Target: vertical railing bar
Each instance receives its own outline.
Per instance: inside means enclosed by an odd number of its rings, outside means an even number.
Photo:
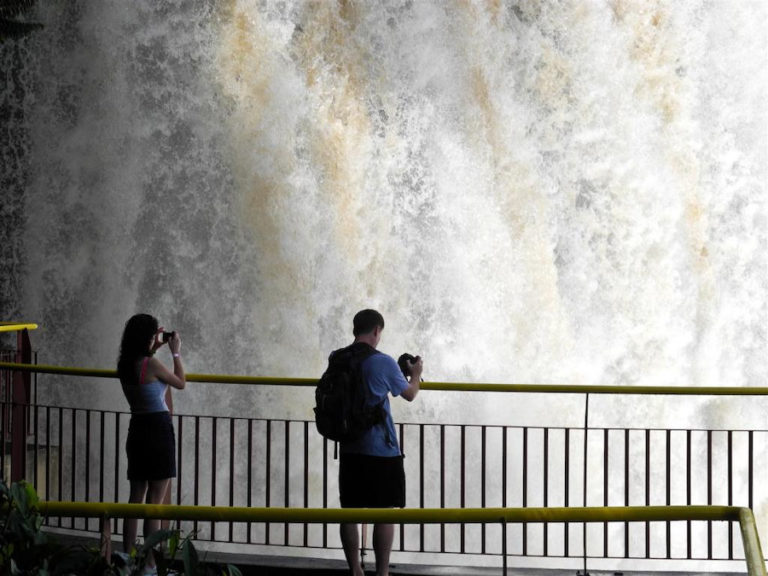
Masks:
[[[666,505],[671,506],[671,430],[666,430],[666,436],[665,440],[666,444],[665,464],[666,468],[665,480],[666,484],[665,488],[666,496]],[[671,522],[666,520],[666,558],[671,560]]]
[[[38,372],[32,372],[30,376],[31,380],[31,391],[30,389],[31,396],[30,401],[33,406],[37,406],[38,402],[37,390],[38,384]],[[30,360],[32,364],[37,365],[38,363],[38,352],[34,350],[31,354]]]
[[[114,502],[119,502],[119,487],[120,465],[120,422],[121,412],[115,412],[115,464],[114,487]],[[118,533],[118,518],[113,518],[113,534]]]
[[[651,453],[650,430],[646,428],[645,433],[645,505],[650,507],[650,491],[651,487],[650,468]],[[645,523],[645,557],[649,558],[651,555],[650,524],[647,520]]]
[[[290,505],[290,468],[289,464],[290,460],[290,423],[288,420],[284,420],[284,444],[285,448],[284,453],[284,505],[287,509]],[[284,524],[284,543],[287,547],[289,544],[289,525],[286,521]]]
[[[728,502],[729,507],[733,505],[733,450],[732,431],[728,429],[727,436],[727,458],[728,476],[727,480]],[[732,522],[728,522],[728,559],[733,561],[733,532],[734,526]]]
[[[748,433],[748,508],[753,509],[754,467],[754,463],[753,459],[754,455],[753,447],[753,432],[751,429]]]
[[[85,490],[84,501],[89,503],[90,493],[90,446],[91,410],[87,409],[85,412],[86,422],[86,433],[85,456]],[[85,520],[86,530],[88,529],[88,519]]]
[[[564,507],[569,507],[570,477],[570,429],[565,427],[564,432]],[[569,557],[569,551],[570,553],[569,540],[570,524],[566,522],[564,525],[564,548],[563,557]]]
[[[0,385],[5,384],[2,388],[3,398],[2,411],[0,414],[0,431],[2,435],[2,441],[0,444],[0,473],[5,477],[6,450],[7,442],[6,423],[8,423],[10,406],[10,394],[11,370],[3,370],[0,374]],[[4,355],[4,361],[9,361],[8,357]]]
[[[589,419],[589,393],[585,393],[584,425],[583,467],[583,506],[587,507],[588,481],[588,441]],[[587,543],[587,524],[582,522],[583,562],[583,575],[588,576],[587,559],[588,554]]]
[[[57,472],[58,480],[58,486],[57,495],[59,500],[63,500],[63,455],[64,451],[63,434],[63,407],[59,407],[58,410],[59,414],[58,423],[59,456],[58,461],[58,468]],[[58,518],[57,527],[61,527],[63,523],[63,518]]]
[[[445,508],[445,425],[441,424],[440,427],[440,507],[441,509]],[[440,523],[440,539],[441,543],[440,547],[440,551],[444,553],[445,551],[445,523]]]
[[[503,425],[502,430],[502,507],[507,508],[507,474],[508,456],[507,452],[508,448],[508,427]]]
[[[466,508],[466,429],[465,425],[460,425],[460,449],[461,453],[460,466],[460,508]],[[460,553],[465,554],[465,523],[460,523]]]
[[[323,508],[328,509],[328,440],[324,438],[323,439]],[[322,532],[323,548],[328,548],[328,524],[323,522],[322,528],[323,526]]]
[[[35,399],[31,405],[30,409],[34,411],[34,443],[33,454],[34,458],[33,463],[33,484],[35,491],[39,494],[38,464],[39,454],[39,436],[38,432],[39,420],[39,409]]]
[[[184,417],[180,415],[176,415],[178,436],[177,441],[177,467],[176,490],[176,504],[182,504],[183,467],[184,460],[183,453],[183,433],[184,435],[183,425]]]
[[[194,505],[199,505],[199,490],[200,444],[200,416],[194,416],[195,426],[195,443],[194,466]],[[198,531],[198,520],[193,520],[193,530],[196,534]]]
[[[522,454],[523,464],[522,469],[523,473],[522,484],[522,500],[523,508],[527,508],[528,504],[527,496],[528,490],[528,427],[523,427],[523,449]],[[522,528],[522,555],[527,557],[527,547],[528,525],[523,523]]]
[[[46,442],[46,451],[45,474],[45,500],[51,500],[51,491],[50,489],[52,482],[50,475],[51,442],[50,429],[51,420],[50,413],[50,406],[46,406],[46,434],[45,438]]]
[[[486,508],[486,470],[487,448],[486,444],[487,432],[486,426],[482,425],[481,428],[481,507]],[[481,523],[481,554],[486,554],[486,523]]]
[[[3,370],[0,374],[0,385],[2,385],[3,400],[2,409],[0,413],[0,430],[2,441],[0,444],[0,474],[5,477],[6,452],[7,440],[6,426],[9,417],[8,414],[10,407],[9,395],[10,393],[10,370]],[[4,356],[6,362],[8,358]]]
[[[398,423],[398,431],[400,446],[400,452],[403,456],[405,453],[405,429],[403,423]],[[402,523],[400,523],[399,532],[399,547],[400,551],[405,551],[405,539],[404,541],[405,525]]]
[[[99,458],[100,462],[99,471],[99,502],[104,502],[104,494],[105,458],[105,412],[101,410],[100,415],[100,453]],[[117,457],[116,453],[115,457]]]
[[[5,477],[6,450],[7,442],[6,425],[8,418],[9,402],[7,397],[9,393],[9,388],[10,384],[6,383],[9,379],[10,370],[0,371],[0,391],[3,395],[2,404],[0,414],[0,431],[2,442],[0,442],[0,476]]]
[[[610,444],[609,429],[605,428],[603,431],[603,445],[604,449],[603,466],[603,505],[607,507],[609,502],[609,448]],[[609,557],[608,522],[603,522],[603,548],[605,557]]]
[[[217,435],[218,417],[212,417],[211,444],[211,502],[211,506],[216,506],[216,483],[217,461]],[[210,541],[214,542],[216,540],[215,535],[215,522],[211,519],[210,526]]]
[[[711,506],[712,504],[712,431],[708,429],[707,434],[707,504]],[[708,528],[708,559],[713,559],[713,554],[712,530],[713,528],[712,521],[707,520]]]
[[[549,481],[548,473],[549,451],[549,429],[544,427],[543,432],[543,506],[547,507],[549,503],[548,485]],[[549,524],[545,522],[543,525],[543,556],[548,557],[548,528]]]
[[[235,489],[234,485],[235,469],[236,432],[235,422],[235,418],[230,418],[230,452],[229,475],[229,503],[230,507],[234,507],[234,493]],[[229,524],[229,543],[233,542],[234,538],[234,522],[230,521]]]
[[[501,525],[502,539],[502,560],[503,576],[507,576],[507,526],[506,519],[502,519]]]
[[[72,502],[76,501],[76,490],[77,456],[76,433],[77,410],[72,408],[71,429],[71,448],[72,452],[71,465],[71,485],[70,490]],[[75,517],[70,517],[70,526],[73,530],[75,527]]]
[[[425,453],[424,423],[419,424],[419,506],[422,510],[425,506],[425,461],[424,463]],[[419,524],[420,542],[419,551],[424,553],[425,547],[425,527],[424,523]]]
[[[265,506],[270,508],[271,504],[271,447],[272,443],[271,439],[272,433],[272,420],[267,420],[266,437],[266,455],[265,466],[266,464],[265,479],[266,484],[265,491]],[[269,545],[270,541],[271,523],[265,523],[265,544]]]
[[[687,429],[686,434],[686,503],[689,507],[692,503],[692,431]],[[692,523],[689,519],[686,523],[687,531],[687,558],[692,559]]]
[[[629,429],[624,429],[624,488],[624,505],[628,507],[630,499],[630,433]],[[630,540],[629,536],[630,528],[629,522],[625,522],[624,529],[624,541],[625,559],[628,559],[630,555]]]
[[[252,475],[253,461],[254,463],[253,452],[253,442],[252,438],[253,432],[253,419],[249,418],[247,421],[247,470],[246,474],[247,480],[247,490],[246,499],[248,508],[252,507],[252,492],[253,486]],[[252,543],[252,523],[248,522],[246,526],[247,532],[247,543]]]
[[[303,505],[305,509],[309,507],[309,427],[309,421],[304,421],[304,455],[303,501]],[[306,521],[303,526],[303,545],[306,549],[308,546],[308,524]]]

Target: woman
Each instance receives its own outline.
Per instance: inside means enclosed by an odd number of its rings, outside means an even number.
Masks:
[[[124,393],[130,405],[131,417],[126,445],[128,464],[127,476],[130,482],[130,503],[142,503],[161,504],[164,500],[172,478],[176,476],[175,437],[170,413],[165,399],[168,386],[179,389],[185,389],[185,375],[180,355],[181,342],[178,333],[166,334],[154,317],[146,314],[137,314],[129,319],[123,332],[118,363],[118,373]],[[126,519],[124,523],[124,550],[128,555],[135,546],[138,519]],[[167,342],[173,356],[173,372],[169,371],[153,354]],[[147,518],[144,523],[144,539],[159,528],[160,520]],[[156,569],[154,558],[150,550],[146,560],[147,574]]]

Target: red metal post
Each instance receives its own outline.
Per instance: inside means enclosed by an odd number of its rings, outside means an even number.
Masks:
[[[15,371],[12,380],[11,411],[12,415],[11,482],[17,482],[24,478],[26,471],[26,450],[31,377],[29,372]],[[24,329],[17,333],[17,340],[16,363],[30,364],[32,359],[31,346],[28,330]]]

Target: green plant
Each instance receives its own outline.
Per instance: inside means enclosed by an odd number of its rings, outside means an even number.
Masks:
[[[0,482],[0,572],[4,574],[19,575],[45,575],[92,574],[91,569],[95,559],[89,554],[84,554],[75,547],[68,547],[61,544],[41,529],[43,519],[37,510],[38,497],[32,485],[22,481],[9,487],[4,482]]]
[[[197,551],[193,543],[194,532],[184,536],[180,529],[162,529],[155,532],[137,549],[136,554],[132,558],[132,563],[128,568],[128,572],[116,572],[122,576],[138,576],[142,574],[141,568],[148,552],[151,548],[156,562],[158,576],[163,576],[175,574],[183,574],[187,576],[212,576],[216,575],[231,576],[241,576],[240,570],[234,565],[221,566],[200,561]],[[163,543],[167,543],[167,556],[164,551]],[[179,572],[177,567],[180,563],[183,568],[183,572]]]
[[[67,545],[60,543],[55,537],[42,529],[43,519],[38,510],[39,499],[32,485],[24,481],[15,483],[9,487],[0,479],[0,574],[39,576],[139,576],[143,574],[147,554],[152,548],[159,575],[182,574],[189,576],[241,576],[240,570],[232,565],[220,566],[201,562],[192,541],[193,533],[183,536],[179,529],[155,531],[126,561],[116,555],[109,562],[101,556],[98,548]],[[163,549],[163,542],[167,542],[167,556]],[[183,566],[183,572],[172,567]]]

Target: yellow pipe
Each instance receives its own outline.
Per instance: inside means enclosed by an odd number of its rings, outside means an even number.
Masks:
[[[761,547],[755,519],[751,509],[747,508],[739,508],[739,520],[746,562],[749,576],[766,576],[766,569]]]
[[[20,331],[25,329],[30,330],[34,330],[38,328],[38,325],[33,323],[24,323],[4,322],[0,322],[0,332],[7,332]]]
[[[422,390],[468,392],[494,392],[592,394],[655,395],[701,395],[724,396],[755,396],[768,395],[768,387],[688,386],[621,386],[562,384],[519,384],[424,382],[420,385]],[[317,385],[317,378],[287,378],[200,374],[191,373],[186,375],[187,381],[197,382],[233,384],[250,384],[310,387]],[[8,362],[0,362],[0,369],[5,369],[44,373],[106,378],[116,378],[117,374],[115,370],[25,364]]]
[[[749,576],[767,576],[754,517],[750,509],[731,506],[659,506],[637,507],[483,508],[448,509],[371,509],[265,508],[156,505],[117,503],[92,503],[43,501],[38,504],[39,511],[46,516],[71,517],[95,517],[104,518],[121,517],[230,522],[331,523],[498,523],[606,522],[695,521],[739,521],[748,571]]]
[[[218,507],[205,506],[41,501],[38,506],[41,513],[50,516],[75,517],[117,517],[232,522],[337,523],[341,522],[394,523],[489,523],[505,521],[509,523],[596,522],[624,522],[673,521],[697,520],[741,521],[741,508],[733,506],[660,506],[638,507],[585,507],[477,508],[447,509],[426,508],[392,509],[336,508]]]

